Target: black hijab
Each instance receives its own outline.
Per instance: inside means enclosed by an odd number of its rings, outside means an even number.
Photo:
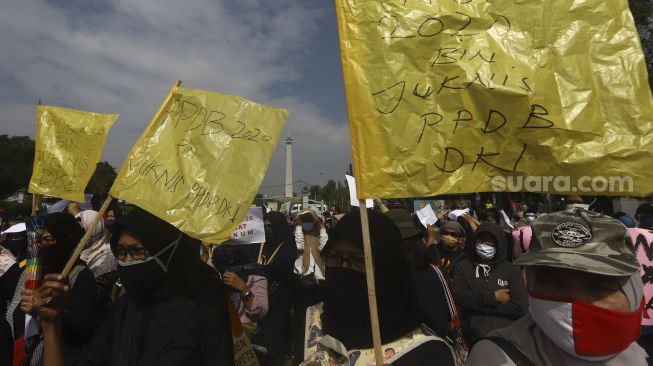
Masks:
[[[200,257],[201,241],[193,238],[182,232],[174,226],[138,207],[134,207],[130,212],[117,220],[112,230],[111,247],[115,255],[118,241],[122,233],[128,233],[140,241],[151,256],[155,255],[179,238],[179,242],[175,248],[169,248],[158,257],[164,263],[168,263],[168,270],[164,279],[160,285],[166,287],[171,285],[181,292],[196,300],[205,300],[213,295],[213,291],[206,292],[207,281],[218,282],[217,286],[221,289],[222,284],[214,270],[203,262]]]
[[[67,262],[75,250],[76,246],[84,235],[84,230],[76,219],[71,214],[60,212],[49,214],[44,217],[44,229],[48,231],[57,242],[49,246],[42,245],[38,252],[39,264],[43,269],[43,274],[56,273],[61,273]]]
[[[204,304],[226,314],[225,290],[218,274],[201,260],[199,252],[201,244],[199,240],[192,238],[165,221],[135,206],[131,211],[119,219],[114,226],[112,232],[111,246],[114,254],[121,234],[128,233],[139,241],[146,248],[150,255],[155,255],[179,238],[175,251],[171,248],[160,254],[159,258],[164,263],[168,263],[168,270],[162,280],[147,294],[127,294],[122,300],[127,304],[115,315],[114,348],[120,350],[119,354],[114,355],[112,365],[135,365],[144,360],[154,357],[158,351],[157,344],[159,340],[147,339],[146,335],[156,334],[160,339],[166,339],[174,335],[176,328],[172,325],[177,324],[190,314],[188,310],[199,304]]]
[[[268,276],[270,281],[279,281],[288,282],[292,280],[293,271],[292,267],[296,254],[296,249],[293,232],[287,222],[285,215],[279,212],[272,211],[264,214],[264,221],[271,222],[265,227],[269,227],[272,231],[270,236],[266,238],[263,250],[264,262],[264,268]]]
[[[403,259],[401,249],[401,236],[399,230],[392,220],[383,214],[369,211],[370,235],[374,261],[377,298],[377,304],[382,342],[387,343],[407,334],[418,326],[420,322],[414,287],[408,266]],[[325,334],[329,334],[342,342],[349,349],[357,348],[364,349],[373,347],[367,291],[364,274],[343,268],[327,267],[325,275],[327,284],[327,292],[324,303],[323,325]],[[332,246],[342,240],[347,240],[362,250],[363,246],[360,215],[356,212],[344,216],[335,227],[322,254],[327,256]],[[333,283],[335,273],[344,273],[345,277],[338,274],[337,283]],[[353,313],[341,309],[354,308],[360,309]],[[355,288],[350,285],[356,283]]]

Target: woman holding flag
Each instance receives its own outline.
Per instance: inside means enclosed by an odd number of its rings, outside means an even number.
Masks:
[[[139,208],[135,208],[116,223],[111,242],[112,249],[118,261],[118,272],[122,285],[126,292],[117,302],[90,344],[76,355],[70,354],[61,342],[63,308],[70,288],[60,275],[54,274],[47,276],[44,283],[35,294],[35,306],[42,320],[45,339],[45,366],[53,366],[73,364],[86,366],[93,365],[233,365],[233,347],[224,288],[216,272],[200,260],[198,253],[200,242],[188,236],[164,221]]]

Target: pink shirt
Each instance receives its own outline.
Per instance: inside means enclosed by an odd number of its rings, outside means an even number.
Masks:
[[[254,297],[252,301],[252,305],[251,310],[247,310],[242,299],[239,305],[238,310],[239,317],[242,324],[251,324],[256,323],[264,319],[268,311],[268,293],[267,289],[268,285],[268,281],[265,277],[256,275],[248,275],[247,285]]]

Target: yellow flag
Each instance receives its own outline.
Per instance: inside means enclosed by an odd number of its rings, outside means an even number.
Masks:
[[[641,44],[626,0],[489,1],[485,0],[336,0],[353,155],[359,197],[410,197],[454,193],[507,190],[589,194],[646,195],[653,193],[653,170],[648,167],[653,158],[653,105]]]
[[[29,185],[28,192],[45,195],[49,195],[80,202],[84,202],[84,191],[101,157],[101,153],[110,128],[120,115],[116,114],[102,114],[51,106],[37,106],[36,145],[32,176]]]
[[[232,96],[206,91],[176,87],[172,92],[175,100],[161,118],[153,120],[128,155],[111,190],[111,195],[133,203],[175,226],[192,237],[210,242],[220,242],[229,238],[248,210],[264,176],[288,115],[286,110],[261,105],[236,96]]]

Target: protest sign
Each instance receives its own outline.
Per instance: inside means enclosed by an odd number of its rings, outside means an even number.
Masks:
[[[459,217],[469,213],[470,209],[468,208],[464,209],[459,209],[453,210],[448,213],[448,218],[451,220],[456,221],[458,218]]]
[[[568,176],[571,182],[582,184],[580,177],[624,178],[610,183],[613,189],[633,195],[653,194],[653,170],[642,168],[653,156],[653,104],[640,41],[626,0],[568,0],[539,2],[470,0],[440,1],[420,0],[336,0],[354,165],[359,197],[414,197],[508,189],[511,178],[540,177],[513,190],[573,192],[577,187],[566,180],[547,180],[556,176]],[[587,194],[609,194],[602,179],[595,185],[579,187]]]
[[[416,211],[416,213],[420,221],[425,228],[426,228],[431,225],[434,225],[438,220],[438,219],[435,213],[430,205],[426,205],[425,207],[420,210]]]
[[[173,87],[166,101],[173,99],[159,118],[154,118],[128,155],[110,192],[111,196],[131,202],[175,226],[192,237],[209,242],[222,242],[228,239],[246,214],[265,174],[288,114],[286,110],[266,106],[238,97],[207,91]]]
[[[248,244],[265,242],[265,234],[262,208],[257,207],[255,208],[250,208],[242,221],[233,232],[230,239],[221,244]]]
[[[350,195],[350,205],[353,207],[359,207],[359,199],[357,198],[356,185],[356,181],[354,177],[349,175],[345,175],[348,186]],[[365,204],[367,208],[373,208],[374,206],[373,199],[369,198],[365,200]]]
[[[35,154],[32,177],[29,183],[29,192],[44,195],[49,195],[80,202],[84,200],[84,191],[101,157],[101,153],[110,128],[119,116],[115,114],[102,114],[58,107],[38,105],[37,110],[37,120]]]
[[[640,272],[644,289],[644,295],[645,307],[644,309],[645,315],[642,319],[642,325],[653,326],[653,233],[649,230],[637,228],[629,228],[628,231],[631,237],[636,252],[636,256],[640,265]]]
[[[227,296],[227,308],[229,316],[232,336],[232,340],[234,347],[234,366],[260,366],[252,344],[249,337],[245,331],[241,323],[234,304],[231,300],[229,296]]]

